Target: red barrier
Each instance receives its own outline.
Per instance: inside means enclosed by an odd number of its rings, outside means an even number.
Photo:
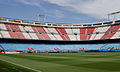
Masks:
[[[5,52],[0,52],[0,54],[5,54]]]
[[[54,50],[59,50],[59,48],[54,48]]]

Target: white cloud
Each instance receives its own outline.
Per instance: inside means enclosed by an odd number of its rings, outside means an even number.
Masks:
[[[51,10],[53,11],[48,11],[50,12],[46,11],[46,16],[48,16],[52,17],[56,19],[60,19],[64,17],[64,12],[60,10]]]
[[[62,18],[63,16],[64,18],[64,13],[63,12],[59,10],[55,10],[55,17],[58,19]]]
[[[87,14],[92,16],[98,18],[104,17],[104,19],[106,15],[107,17],[107,14],[112,12],[119,11],[120,9],[120,3],[119,5],[120,1],[120,0],[44,0],[46,1],[53,4],[57,4],[56,5],[68,8],[68,10],[71,10],[75,12]]]
[[[19,0],[20,2],[25,4],[34,6],[41,7],[40,2],[39,0]]]
[[[25,4],[38,7],[43,10],[44,10],[44,12],[48,13],[44,15],[51,16],[53,17],[54,15],[54,18],[59,19],[63,17],[64,17],[64,13],[60,10],[56,10],[52,9],[54,10],[49,10],[49,11],[45,9],[44,8],[42,5],[42,1],[40,0],[19,0],[20,2]]]
[[[56,5],[60,6],[64,9],[65,9],[75,12],[80,13],[87,14],[93,17],[100,18],[106,18],[108,13],[115,12],[115,11],[119,11],[120,9],[120,0],[42,0],[44,1],[38,0],[18,0],[21,2],[25,4],[35,6],[40,8],[44,10],[47,10],[43,7],[42,6],[42,2],[45,1]],[[60,18],[64,16],[63,12],[59,10],[59,11],[57,10],[53,13],[55,13],[57,18]],[[52,9],[51,12],[53,12]],[[58,15],[59,14],[61,15]]]

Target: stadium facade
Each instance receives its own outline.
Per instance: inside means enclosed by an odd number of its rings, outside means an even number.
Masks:
[[[95,51],[120,51],[120,20],[103,22],[96,23],[82,24],[62,24],[50,23],[46,23],[31,21],[20,20],[14,19],[4,18],[0,18],[0,51],[12,52],[16,51],[27,52],[65,52],[76,52]]]

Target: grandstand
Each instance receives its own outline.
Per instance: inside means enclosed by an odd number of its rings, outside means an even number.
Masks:
[[[64,24],[48,23],[44,23],[33,21],[27,21],[14,19],[4,18],[0,18],[0,40],[1,38],[0,45],[3,47],[4,51],[8,51],[6,52],[13,51],[13,52],[16,51],[28,52],[28,48],[33,48],[34,50],[34,52],[71,52],[75,52],[92,51],[120,51],[119,49],[120,47],[119,43],[120,35],[120,20],[95,23],[83,24]],[[96,42],[101,40],[103,40],[103,42],[101,43],[105,43],[105,44],[97,43],[99,44],[93,43],[95,44],[88,44],[93,41],[95,41]],[[117,42],[110,44],[112,43],[106,42],[108,43],[104,42],[107,40],[113,41],[111,40],[117,40]],[[45,43],[42,41],[47,41],[51,43]],[[112,49],[107,49],[111,46],[111,47],[115,47]],[[71,42],[76,42],[73,44],[69,43]],[[57,42],[52,44],[52,41]],[[67,43],[65,43],[62,41],[67,41]],[[63,42],[63,44],[58,44],[61,42]],[[23,42],[24,43],[20,42],[21,39]],[[35,41],[38,42],[38,43],[34,43]],[[25,43],[27,42],[25,41],[31,41],[29,42]],[[41,41],[44,43],[39,43]],[[89,41],[90,41],[89,43],[85,43]],[[80,43],[84,42],[84,44],[82,44]],[[14,41],[15,39],[15,42],[11,42]],[[57,50],[55,49],[56,47],[57,49]],[[58,41],[59,43],[57,43]],[[6,40],[8,41],[5,41]]]

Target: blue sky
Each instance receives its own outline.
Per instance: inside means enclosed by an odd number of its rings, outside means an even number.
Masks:
[[[28,20],[37,21],[37,14],[42,14],[46,15],[46,22],[59,23],[70,23],[74,24],[81,23],[92,23],[96,22],[107,21],[107,14],[112,12],[119,11],[120,11],[120,0],[0,0],[0,17],[12,18],[17,19]]]

